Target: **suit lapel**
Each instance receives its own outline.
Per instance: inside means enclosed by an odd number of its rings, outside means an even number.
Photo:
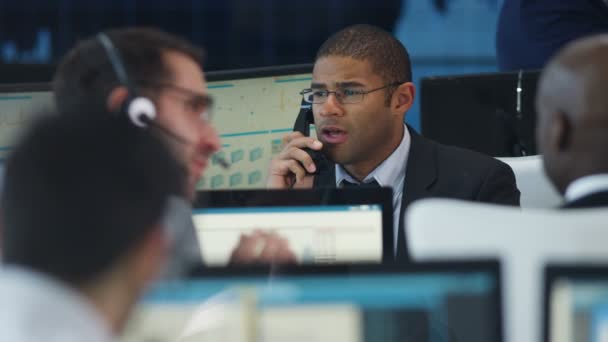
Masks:
[[[418,199],[431,195],[430,186],[436,181],[437,177],[436,151],[432,143],[428,141],[417,133],[408,125],[407,127],[410,133],[411,141],[406,170],[401,210],[402,214],[407,206],[412,202]]]
[[[413,201],[431,194],[430,187],[436,180],[437,176],[437,169],[434,145],[419,135],[408,125],[407,128],[411,137],[411,141],[407,164],[398,225],[396,262],[407,262],[410,258],[406,240],[403,234],[405,234],[405,227],[404,216],[405,210],[409,205]]]
[[[436,182],[437,176],[436,153],[434,144],[419,135],[408,125],[407,128],[411,137],[411,142],[407,165],[398,225],[398,234],[397,260],[407,260],[408,256],[407,247],[402,234],[404,233],[404,212],[411,202],[421,198],[430,196],[432,193],[430,187]],[[313,186],[316,188],[323,187],[335,187],[335,163],[329,163],[327,171],[315,177]]]

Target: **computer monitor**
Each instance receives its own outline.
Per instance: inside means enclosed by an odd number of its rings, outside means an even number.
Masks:
[[[545,269],[544,279],[543,342],[573,342],[578,341],[599,342],[608,340],[608,263],[601,264],[550,264]]]
[[[295,190],[236,190],[200,191],[193,205],[193,220],[204,262],[208,265],[224,266],[229,263],[232,252],[237,245],[241,234],[252,234],[256,229],[275,232],[289,243],[290,250],[294,253],[299,263],[310,263],[389,262],[393,260],[394,246],[392,190],[388,188],[366,189],[317,189]]]
[[[213,189],[264,188],[269,163],[273,156],[281,152],[281,140],[284,135],[292,131],[293,125],[299,111],[302,97],[298,94],[301,90],[310,86],[312,65],[282,66],[206,73],[209,91],[214,98],[213,123],[218,131],[222,142],[221,156],[232,165],[229,169],[223,169],[216,162],[212,164],[198,184],[198,189]]]
[[[473,342],[502,341],[502,335],[499,263],[492,261],[472,262],[445,263],[437,262],[394,266],[370,265],[348,266],[313,266],[294,268],[202,269],[200,273],[190,278],[159,283],[143,298],[135,311],[131,322],[127,327],[124,342],[137,341],[268,341],[397,342],[409,341],[424,342],[462,341]]]
[[[296,65],[222,71],[206,73],[209,91],[214,98],[213,123],[222,139],[222,149],[220,153],[232,165],[227,171],[214,162],[207,170],[198,184],[198,188],[210,189],[243,188],[264,188],[267,171],[271,158],[281,151],[281,140],[284,135],[292,130],[294,122],[300,109],[301,96],[298,92],[310,86],[312,65]],[[0,85],[0,160],[4,159],[24,125],[33,114],[52,105],[53,97],[50,83]]]
[[[535,131],[536,113],[534,105],[539,71],[524,71],[521,72],[432,77],[426,77],[421,80],[421,131],[422,135],[444,144],[463,147],[495,157],[510,157],[536,154]]]
[[[12,149],[20,135],[34,117],[40,113],[49,112],[53,105],[53,97],[51,87],[49,83],[41,83],[39,84],[0,84],[0,163],[4,161]]]

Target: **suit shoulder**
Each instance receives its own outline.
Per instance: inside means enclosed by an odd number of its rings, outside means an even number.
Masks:
[[[444,145],[435,142],[431,142],[434,146],[438,181],[443,189],[449,189],[450,195],[459,194],[453,197],[483,202],[514,205],[519,205],[520,193],[516,185],[515,174],[509,165],[492,157],[477,152],[462,148]]]
[[[454,146],[444,145],[437,142],[430,142],[435,145],[435,147],[437,154],[438,163],[442,166],[452,166],[459,168],[465,168],[471,170],[479,170],[479,172],[497,169],[511,169],[509,165],[497,159],[472,150],[467,149]]]

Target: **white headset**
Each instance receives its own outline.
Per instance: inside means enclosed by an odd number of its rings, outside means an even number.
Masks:
[[[149,98],[138,95],[136,90],[129,80],[127,73],[118,51],[114,46],[110,39],[105,33],[102,32],[97,35],[97,39],[105,50],[113,69],[120,83],[127,88],[128,96],[121,107],[121,111],[127,115],[133,124],[139,127],[146,127],[156,119],[156,109],[154,104]]]

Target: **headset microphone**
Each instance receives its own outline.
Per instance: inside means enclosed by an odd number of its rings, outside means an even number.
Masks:
[[[159,131],[174,140],[189,147],[190,144],[188,140],[183,137],[178,135],[164,127],[151,120],[147,116],[142,116],[138,119],[142,120],[143,127],[148,126]],[[212,154],[211,158],[215,163],[219,164],[222,168],[227,169],[230,167],[230,163],[229,163],[224,159],[216,154]]]

